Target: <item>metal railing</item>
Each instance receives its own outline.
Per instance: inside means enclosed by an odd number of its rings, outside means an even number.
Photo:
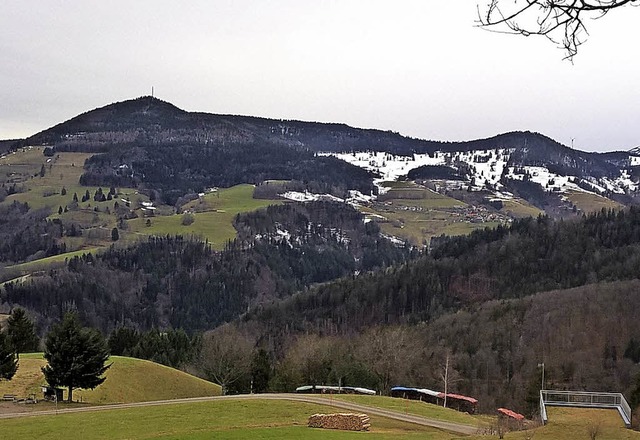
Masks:
[[[583,407],[606,408],[613,408],[618,410],[624,422],[627,426],[631,426],[631,409],[624,396],[620,393],[589,392],[577,391],[564,391],[540,390],[540,397],[541,415],[543,423],[547,422],[546,406],[570,406]]]
[[[544,390],[540,390],[540,413],[543,425],[547,423],[548,418],[547,416],[546,409],[542,392]]]

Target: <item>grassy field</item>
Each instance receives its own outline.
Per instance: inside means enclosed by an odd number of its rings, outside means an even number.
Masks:
[[[24,419],[7,419],[0,422],[3,438],[22,439],[41,437],[79,439],[240,439],[251,438],[274,439],[345,439],[366,437],[372,439],[418,438],[436,440],[454,440],[462,437],[438,430],[372,416],[372,430],[367,433],[359,433],[310,429],[305,426],[309,415],[320,412],[326,413],[342,411],[335,408],[297,402],[249,400],[225,400],[105,411],[32,417]],[[104,384],[92,391],[76,390],[73,395],[87,404],[104,404],[138,402],[187,397],[220,395],[220,387],[182,372],[147,361],[114,356]],[[533,439],[542,440],[588,439],[588,429],[597,426],[600,430],[597,440],[640,439],[640,433],[626,429],[616,410],[548,408],[549,421],[547,425],[533,428],[527,431],[508,432],[504,439],[521,440]],[[440,420],[478,426],[479,432],[495,424],[495,419],[487,416],[472,416],[421,402],[386,397],[342,395],[332,398]],[[45,383],[40,368],[46,364],[40,353],[21,355],[18,373],[13,380],[0,382],[0,394],[9,393],[24,397],[31,393],[41,396],[40,387]],[[53,403],[14,407],[12,403],[5,404],[4,411],[54,409]],[[479,440],[498,436],[477,435],[463,438]],[[59,407],[69,407],[61,403]]]
[[[599,211],[603,208],[608,209],[621,209],[623,205],[604,197],[594,194],[578,191],[570,191],[566,193],[566,197],[581,210],[587,213]]]
[[[81,413],[40,416],[23,419],[8,419],[1,422],[3,437],[14,439],[29,439],[42,437],[91,440],[106,439],[282,439],[352,439],[363,438],[380,440],[395,439],[457,440],[461,439],[480,440],[499,437],[495,434],[481,434],[465,437],[429,428],[372,416],[370,432],[353,432],[313,429],[305,427],[310,414],[340,412],[334,408],[320,405],[286,401],[236,400],[215,401]],[[503,437],[508,440],[570,440],[589,439],[589,428],[598,426],[600,431],[596,438],[600,440],[629,440],[640,439],[640,433],[626,429],[614,410],[549,408],[549,424],[528,430],[508,432]],[[410,407],[414,404],[432,407],[419,402],[408,402],[409,413],[419,413],[428,417],[445,418],[447,410],[434,411],[430,408],[424,411]],[[392,407],[383,399],[365,403],[388,408]],[[400,407],[406,403],[399,400]]]
[[[104,411],[93,413],[64,414],[25,419],[8,419],[1,422],[4,437],[14,440],[41,438],[57,438],[90,440],[107,439],[299,439],[352,439],[363,438],[381,440],[400,438],[434,440],[450,440],[458,437],[438,430],[371,416],[372,427],[370,432],[352,432],[306,428],[307,417],[315,413],[327,413],[336,412],[335,408],[312,404],[282,401],[266,401],[228,400],[220,401]]]
[[[10,270],[15,270],[23,272],[32,272],[51,268],[57,263],[63,264],[66,259],[70,259],[76,256],[81,256],[82,254],[95,253],[104,247],[93,247],[89,248],[86,248],[79,250],[56,255],[28,262],[6,267]]]
[[[113,366],[107,371],[105,382],[94,390],[74,390],[74,399],[91,404],[101,404],[124,403],[178,398],[220,395],[221,390],[220,386],[195,377],[181,371],[148,361],[124,357],[114,356],[109,359]],[[0,395],[7,393],[24,397],[34,392],[39,399],[42,395],[40,387],[46,383],[40,368],[46,365],[41,353],[20,355],[19,370],[12,380],[0,382]]]
[[[14,394],[22,398],[27,396],[33,392],[38,397],[42,396],[41,387],[44,383],[44,377],[40,368],[46,365],[41,353],[36,354],[24,354],[20,356],[19,367],[17,372],[11,381],[0,381],[0,394]]]
[[[86,252],[95,252],[112,244],[111,231],[116,225],[115,202],[122,206],[127,204],[137,213],[138,218],[126,221],[128,228],[119,231],[120,244],[130,243],[150,235],[175,235],[196,236],[208,240],[217,249],[222,249],[227,241],[237,236],[231,222],[238,213],[251,211],[282,201],[253,199],[253,185],[242,185],[210,193],[183,207],[194,212],[195,222],[188,226],[182,225],[182,215],[176,215],[173,207],[156,205],[155,217],[145,217],[140,207],[143,202],[149,202],[149,198],[132,188],[118,188],[118,195],[111,200],[97,202],[92,199],[98,187],[80,186],[79,181],[85,160],[92,155],[84,153],[58,153],[52,158],[44,157],[42,147],[29,147],[0,159],[0,183],[14,184],[22,191],[9,196],[1,204],[9,204],[14,202],[27,203],[32,209],[47,208],[51,210],[50,220],[60,218],[66,223],[81,225],[84,230],[81,237],[62,237],[69,253],[14,266],[17,274],[46,269],[57,264],[63,264],[65,259]],[[82,202],[82,198],[88,190],[90,197],[88,201]],[[75,193],[79,201],[76,208],[72,208]],[[101,188],[106,195],[110,188]],[[44,176],[39,175],[44,165]]]
[[[429,418],[480,427],[486,425],[481,417],[477,417],[451,409],[447,409],[437,405],[425,403],[420,401],[388,397],[384,396],[371,396],[343,394],[332,396],[333,399],[346,401],[360,404],[388,409],[404,413],[413,414]]]
[[[270,205],[283,203],[278,200],[253,199],[253,185],[243,184],[209,193],[185,205],[182,210],[193,212],[194,223],[187,225],[182,225],[183,215],[161,216],[152,217],[148,227],[146,218],[139,218],[128,221],[130,231],[138,234],[155,235],[177,234],[198,236],[209,241],[215,249],[222,249],[227,241],[236,237],[236,232],[232,223],[237,214],[256,210]]]
[[[503,437],[508,440],[590,440],[589,431],[592,427],[599,427],[600,431],[595,438],[599,440],[635,440],[640,439],[640,432],[633,431],[624,427],[622,420],[616,410],[571,408],[557,408],[549,407],[548,412],[548,424],[528,431],[510,432]],[[479,440],[488,438],[484,436],[467,437],[471,440]],[[494,434],[491,438],[498,438]]]
[[[528,203],[522,199],[513,199],[509,200],[503,200],[503,208],[499,211],[505,214],[518,218],[529,217],[536,217],[544,212],[538,208]]]
[[[4,203],[10,203],[14,201],[27,202],[32,209],[48,207],[53,209],[57,215],[58,206],[64,207],[71,204],[75,192],[80,200],[87,190],[93,195],[98,187],[79,185],[79,179],[83,172],[84,161],[92,154],[67,152],[57,154],[52,158],[48,158],[43,155],[41,147],[33,147],[8,156],[0,161],[0,181],[8,182],[12,180],[17,180],[19,185],[23,186],[27,190],[10,196]],[[114,201],[97,202],[91,201],[79,203],[79,209],[94,213],[93,209],[97,206],[103,211],[108,206],[112,206]],[[134,189],[121,188],[120,191],[124,194],[135,193]],[[44,165],[45,171],[44,177],[39,175],[42,165]],[[66,194],[62,195],[62,188],[66,189]],[[103,188],[105,195],[109,188]]]
[[[461,218],[460,213],[467,207],[466,203],[451,197],[446,196],[412,182],[384,182],[383,185],[391,189],[381,197],[379,201],[361,209],[363,213],[371,215],[379,224],[382,231],[386,234],[397,237],[419,246],[428,243],[431,238],[442,234],[453,235],[462,235],[470,233],[474,230],[497,226],[498,222],[472,223]]]

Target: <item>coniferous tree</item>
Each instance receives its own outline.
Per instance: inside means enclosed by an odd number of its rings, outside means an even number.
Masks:
[[[35,332],[34,324],[28,317],[24,309],[20,308],[13,309],[13,311],[7,322],[7,336],[18,357],[20,353],[26,353],[33,352],[38,350],[39,340]]]
[[[15,350],[11,344],[6,334],[0,332],[0,380],[11,380],[17,371],[18,366],[18,362]]]
[[[48,363],[42,370],[49,385],[53,387],[68,387],[68,402],[72,402],[73,396],[73,388],[94,389],[105,381],[103,375],[112,364],[107,364],[109,353],[107,343],[103,337],[97,330],[82,327],[76,314],[72,312],[66,312],[62,322],[54,326],[46,336],[44,357]]]
[[[272,370],[269,355],[265,349],[259,349],[254,355],[251,366],[252,393],[263,393],[268,391]]]
[[[111,354],[123,356],[131,356],[134,349],[141,339],[141,335],[134,329],[126,327],[120,327],[113,330],[109,336],[108,343]]]

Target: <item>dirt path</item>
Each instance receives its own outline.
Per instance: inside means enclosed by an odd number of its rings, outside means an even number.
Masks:
[[[428,426],[458,434],[469,435],[477,433],[478,427],[443,421],[405,413],[322,397],[292,394],[255,394],[253,395],[220,396],[167,400],[110,405],[94,406],[78,408],[62,408],[58,410],[49,410],[0,414],[0,419],[26,417],[84,412],[90,412],[131,408],[213,401],[218,400],[250,399],[271,400],[288,400],[323,405],[360,412],[424,426]]]

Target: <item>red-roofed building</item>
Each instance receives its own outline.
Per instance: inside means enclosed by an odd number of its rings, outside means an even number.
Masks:
[[[497,411],[499,414],[499,416],[503,416],[514,419],[514,420],[521,421],[525,419],[525,417],[521,414],[515,412],[506,408],[498,408]]]
[[[446,393],[447,403],[447,407],[463,412],[466,412],[470,414],[476,413],[478,400],[474,398],[458,394]],[[444,400],[445,394],[443,393],[439,393],[438,397]]]

